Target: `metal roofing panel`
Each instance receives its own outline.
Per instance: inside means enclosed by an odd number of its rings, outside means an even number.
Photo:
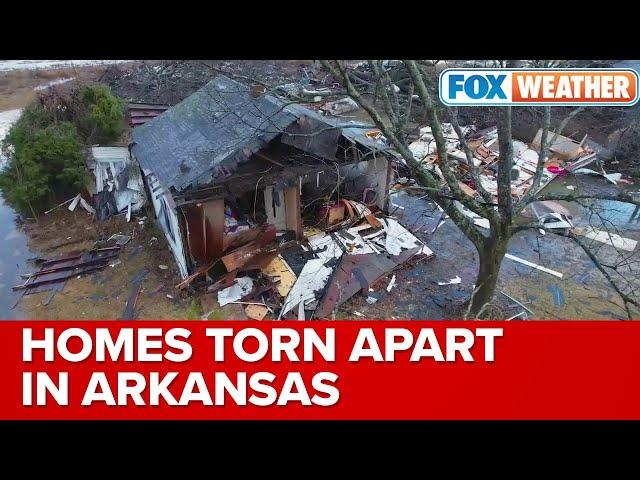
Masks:
[[[151,170],[166,187],[174,187],[179,191],[196,182],[207,182],[216,176],[217,166],[233,167],[249,158],[242,150],[257,151],[281,132],[297,118],[293,113],[282,108],[284,104],[277,99],[268,95],[252,98],[247,87],[224,76],[218,76],[182,102],[134,130],[132,151],[142,167]]]
[[[129,163],[130,159],[129,149],[125,147],[91,147],[91,155],[96,162],[122,162]]]

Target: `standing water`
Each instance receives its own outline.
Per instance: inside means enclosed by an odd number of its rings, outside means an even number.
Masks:
[[[21,281],[18,273],[23,273],[28,259],[33,256],[27,247],[27,237],[18,227],[16,222],[17,214],[4,200],[0,193],[0,319],[19,319],[24,318],[24,314],[20,309],[19,305],[12,309],[20,297],[20,292],[14,292],[11,287]],[[10,127],[19,117],[21,110],[0,111],[0,141],[4,138]],[[0,156],[0,169],[4,167],[6,160]]]

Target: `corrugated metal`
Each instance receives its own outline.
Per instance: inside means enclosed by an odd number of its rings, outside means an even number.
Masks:
[[[130,126],[135,127],[145,124],[150,120],[165,112],[170,107],[166,105],[143,104],[137,103],[130,103],[127,107],[127,112]]]
[[[122,211],[131,204],[134,212],[140,210],[145,202],[144,186],[139,168],[131,159],[129,151],[126,147],[91,147],[91,160],[95,162],[93,169],[96,180],[96,194],[104,190],[113,192],[116,206],[118,211]]]
[[[129,163],[130,157],[129,150],[125,147],[100,147],[96,146],[91,148],[91,152],[93,159],[97,162],[120,162]]]
[[[132,152],[142,167],[153,171],[165,187],[174,187],[178,192],[195,183],[208,183],[219,175],[218,168],[224,166],[233,170],[237,164],[247,160],[250,153],[257,151],[296,120],[296,116],[283,109],[283,103],[268,95],[252,98],[247,87],[224,76],[219,76],[179,104],[134,130]]]

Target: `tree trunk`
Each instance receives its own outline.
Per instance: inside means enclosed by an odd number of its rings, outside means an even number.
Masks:
[[[482,312],[485,307],[491,300],[495,291],[500,269],[500,266],[506,252],[507,241],[492,238],[488,238],[483,249],[478,249],[479,257],[479,270],[474,291],[467,314],[467,318],[477,318]]]

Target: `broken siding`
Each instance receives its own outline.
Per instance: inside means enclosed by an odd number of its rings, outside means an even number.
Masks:
[[[161,186],[155,175],[149,174],[146,178],[149,191],[156,217],[178,266],[182,279],[188,277],[188,269],[182,237],[182,233],[177,211],[169,195]]]
[[[127,147],[91,147],[89,165],[93,170],[96,181],[96,194],[104,191],[112,192],[118,211],[124,211],[130,204],[134,212],[140,210],[144,205],[145,201],[144,186],[139,167],[132,160]]]
[[[379,208],[383,210],[387,208],[388,198],[387,193],[389,189],[390,176],[388,170],[390,164],[386,157],[382,155],[372,157],[368,160],[340,167],[340,173],[347,182],[351,182],[353,191],[363,191],[363,197],[359,200],[363,203],[374,203]],[[367,192],[372,192],[375,196],[373,201],[367,202]]]

